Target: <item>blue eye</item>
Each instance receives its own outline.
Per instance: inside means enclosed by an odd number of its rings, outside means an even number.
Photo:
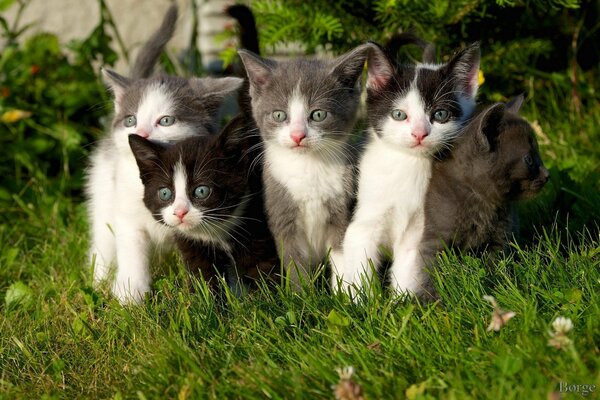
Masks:
[[[272,113],[272,115],[273,119],[277,122],[282,122],[286,120],[287,118],[287,113],[281,110],[277,110]]]
[[[391,113],[391,117],[395,120],[402,121],[407,119],[407,114],[403,111],[399,109],[394,109]]]
[[[161,200],[165,201],[169,201],[172,197],[172,192],[169,188],[163,187],[165,188],[160,188],[158,191],[158,195]]]
[[[311,112],[310,117],[313,121],[317,122],[321,122],[322,121],[326,118],[328,114],[327,111],[317,109]]]
[[[175,117],[171,116],[163,116],[159,121],[159,125],[164,126],[170,126],[174,124],[176,120]]]
[[[194,189],[194,197],[198,199],[204,199],[208,197],[209,196],[211,191],[209,187],[207,186],[201,185],[203,186],[199,186]]]
[[[451,115],[449,111],[442,109],[435,111],[433,115],[433,120],[436,122],[440,123],[444,123],[448,121]]]
[[[125,127],[132,127],[136,126],[137,122],[136,116],[132,115],[128,115],[130,116],[126,116],[123,123]]]

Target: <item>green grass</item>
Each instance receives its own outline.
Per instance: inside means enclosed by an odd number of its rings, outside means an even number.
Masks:
[[[542,398],[559,389],[559,382],[600,385],[600,253],[597,237],[564,238],[558,229],[543,232],[528,249],[515,247],[515,254],[487,269],[479,258],[443,254],[441,271],[435,275],[442,302],[427,305],[392,299],[383,292],[361,306],[312,288],[301,296],[283,288],[260,290],[241,300],[227,294],[215,300],[198,281],[190,292],[186,276],[178,260],[163,264],[165,272],[157,273],[153,294],[143,306],[123,308],[104,293],[92,290],[90,272],[83,268],[87,238],[83,206],[73,204],[69,218],[63,221],[57,212],[40,213],[48,218],[23,226],[3,225],[0,231],[0,298],[13,297],[15,290],[24,297],[0,304],[0,398],[231,398],[333,398],[332,386],[339,381],[336,369],[352,365],[356,372],[354,379],[368,398],[469,398],[509,399]],[[575,327],[568,335],[574,345],[560,350],[547,345],[552,320],[559,315],[571,318]],[[486,332],[493,307],[481,297],[493,294],[501,308],[518,313],[500,332]]]

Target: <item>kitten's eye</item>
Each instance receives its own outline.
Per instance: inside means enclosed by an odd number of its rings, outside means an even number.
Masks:
[[[525,155],[523,159],[526,164],[528,167],[532,167],[533,165],[533,157],[532,159],[531,155],[527,154],[528,155]]]
[[[158,191],[158,195],[161,200],[165,201],[169,201],[172,197],[172,192],[169,188],[163,187],[165,188],[160,188]]]
[[[203,186],[199,186],[194,189],[194,197],[198,199],[204,199],[208,197],[210,193],[211,192],[209,187],[207,186],[201,185]]]
[[[448,121],[450,117],[450,112],[446,110],[441,109],[436,111],[435,111],[433,115],[433,120],[436,122],[440,123],[444,123]]]
[[[125,127],[132,127],[136,126],[137,122],[136,116],[132,115],[130,115],[125,117],[124,122],[123,122]]]
[[[287,115],[284,111],[280,110],[277,110],[272,113],[272,115],[273,119],[277,122],[282,122],[286,120],[287,119]]]
[[[174,124],[175,122],[175,117],[171,116],[164,116],[159,120],[158,124],[162,126],[170,126]]]
[[[403,111],[399,109],[394,109],[391,113],[392,118],[395,120],[402,121],[407,119],[407,114]]]
[[[327,111],[317,109],[311,112],[310,117],[313,121],[317,122],[321,122],[322,121],[326,118],[328,114]]]

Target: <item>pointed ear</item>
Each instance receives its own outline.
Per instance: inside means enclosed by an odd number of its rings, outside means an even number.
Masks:
[[[238,50],[238,54],[241,59],[253,90],[259,91],[262,86],[269,80],[276,65],[277,65],[275,61],[263,58],[247,50]]]
[[[506,111],[511,113],[518,114],[519,111],[524,101],[524,94],[522,93],[517,96],[509,100],[506,104]]]
[[[128,137],[130,147],[136,160],[140,173],[140,178],[145,185],[148,176],[154,167],[155,168],[159,160],[161,152],[165,149],[163,147],[139,136],[135,134],[130,134]]]
[[[472,122],[476,127],[476,133],[475,135],[478,146],[487,152],[493,151],[495,146],[497,136],[499,132],[499,128],[503,118],[505,110],[505,105],[502,103],[495,103],[482,111]]]
[[[367,88],[378,92],[383,90],[394,74],[394,66],[381,47],[373,42],[369,42],[367,45],[369,46],[369,52],[367,60],[368,75],[367,82]]]
[[[205,107],[211,114],[219,109],[227,96],[236,91],[241,87],[244,81],[242,78],[233,77],[215,78],[207,77],[205,78],[192,78],[188,81],[197,96],[203,99]]]
[[[480,49],[478,41],[461,50],[447,63],[445,67],[448,73],[452,75],[456,80],[457,84],[456,89],[473,99],[476,97],[479,84]]]
[[[116,103],[120,103],[127,88],[131,85],[132,81],[128,78],[121,75],[109,69],[102,68],[101,70],[105,84],[110,88],[114,95]]]
[[[351,87],[355,86],[364,69],[364,65],[371,48],[370,44],[365,44],[359,46],[335,59],[331,74],[335,76],[341,82]]]

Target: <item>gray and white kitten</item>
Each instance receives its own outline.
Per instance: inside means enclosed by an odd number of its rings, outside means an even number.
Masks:
[[[242,50],[238,51],[249,79],[252,114],[260,130],[264,143],[264,165],[263,178],[268,222],[278,247],[279,254],[289,271],[291,281],[297,289],[318,263],[323,262],[331,248],[340,244],[350,216],[349,208],[354,194],[353,154],[349,139],[354,126],[361,93],[359,81],[370,46],[363,45],[337,58],[330,60],[314,60],[300,59],[278,62],[260,57],[250,52]]]
[[[96,284],[108,278],[111,266],[116,264],[116,276],[111,290],[121,303],[139,302],[150,289],[151,278],[149,267],[149,260],[152,247],[172,243],[172,234],[154,219],[143,203],[144,188],[140,179],[137,165],[128,143],[128,134],[136,134],[149,140],[164,142],[176,141],[194,135],[211,135],[218,131],[216,118],[218,109],[226,95],[236,90],[243,81],[237,78],[185,78],[163,75],[149,77],[165,45],[173,34],[177,17],[177,8],[173,5],[167,13],[161,27],[142,48],[129,78],[108,70],[103,71],[104,77],[115,98],[115,111],[111,134],[100,142],[91,154],[86,186],[91,234],[90,261],[94,266],[94,280]]]
[[[374,46],[368,60],[367,99],[368,127],[371,138],[359,163],[357,206],[351,223],[347,229],[343,243],[343,253],[342,262],[336,262],[333,268],[332,286],[352,295],[356,289],[361,290],[373,275],[372,262],[376,269],[380,260],[379,247],[384,246],[392,250],[394,259],[390,271],[391,289],[398,293],[418,291],[424,282],[420,269],[415,267],[419,244],[423,233],[425,196],[431,175],[432,163],[437,153],[451,143],[473,111],[478,87],[479,46],[475,44],[460,51],[446,64],[396,65],[379,47]]]

